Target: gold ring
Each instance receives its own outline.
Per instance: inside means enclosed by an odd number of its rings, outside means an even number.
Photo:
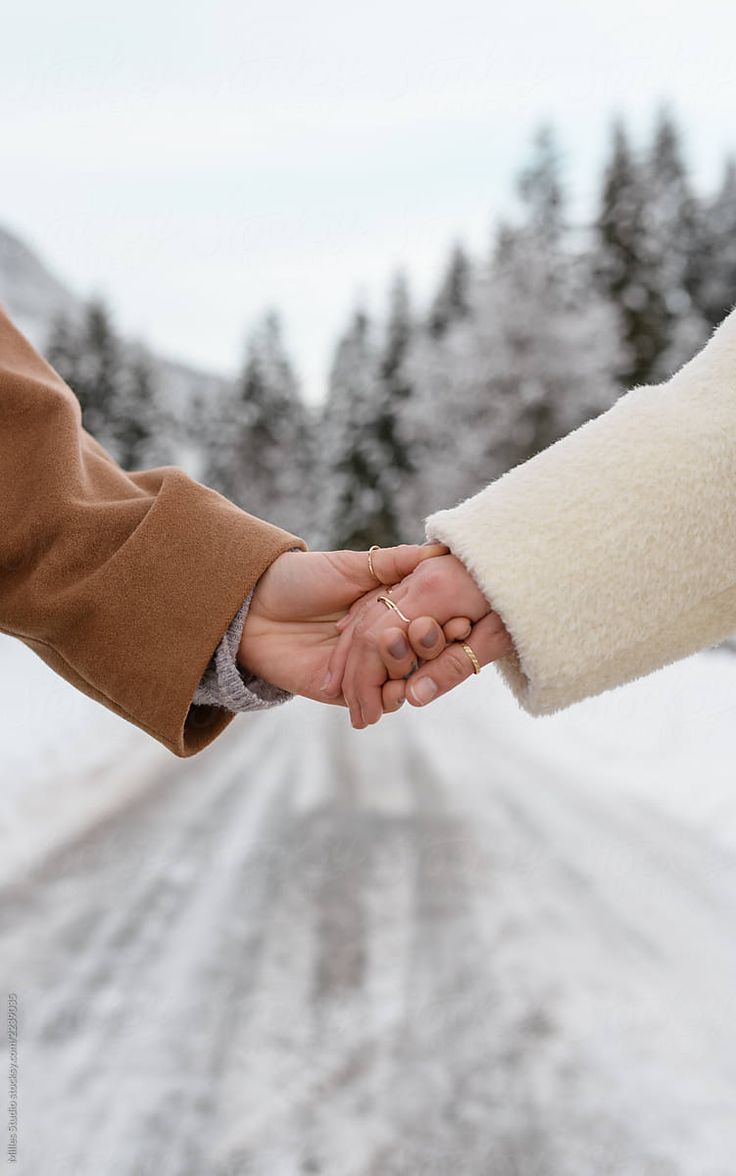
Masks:
[[[384,595],[380,595],[376,599],[387,607],[395,612],[405,623],[411,623],[410,618],[406,617],[393,600]]]
[[[370,573],[373,578],[376,579],[379,584],[383,583],[377,575],[374,568],[373,561],[373,553],[381,549],[379,545],[375,544],[370,547],[368,554],[368,564]]]
[[[471,647],[467,642],[462,642],[461,644],[464,651],[472,663],[474,674],[480,674],[481,670],[481,665],[475,653]]]

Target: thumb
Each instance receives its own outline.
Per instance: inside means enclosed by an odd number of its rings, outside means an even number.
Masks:
[[[367,556],[364,556],[366,569],[369,574],[369,587],[376,587],[378,582],[388,585],[396,584],[413,572],[420,563],[427,559],[447,554],[449,550],[444,544],[434,543],[433,544],[413,545],[405,544],[387,548],[372,549],[371,560],[375,576],[370,575]]]
[[[328,553],[328,557],[338,569],[349,585],[353,586],[356,596],[348,602],[348,611],[337,623],[338,632],[342,632],[360,608],[362,596],[384,586],[389,587],[398,583],[413,572],[420,563],[427,559],[447,554],[450,548],[438,543],[426,543],[422,545],[401,545],[390,548],[372,548],[370,552],[346,550]]]
[[[447,554],[449,549],[440,543],[418,545],[401,545],[389,548],[374,547],[370,552],[346,550],[330,553],[330,558],[339,568],[343,576],[361,595],[381,587],[394,585],[413,572],[418,565],[426,559]]]

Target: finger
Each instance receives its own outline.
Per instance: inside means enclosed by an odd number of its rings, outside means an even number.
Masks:
[[[407,699],[413,706],[423,706],[446,693],[473,674],[473,663],[459,642],[452,642],[430,666],[421,666],[411,677],[407,683]],[[498,614],[491,612],[474,625],[467,642],[471,647],[482,667],[509,653],[513,648],[511,640]]]
[[[405,692],[406,684],[404,680],[390,680],[384,683],[381,691],[382,697],[383,712],[386,714],[395,712],[403,706],[405,699]]]
[[[377,648],[377,646],[361,648],[359,658],[352,657],[348,661],[342,685],[342,691],[349,705],[353,725],[357,730],[378,722],[383,713],[382,688],[386,680],[386,670]]]
[[[449,550],[444,544],[425,544],[423,545],[401,545],[390,548],[379,548],[372,553],[373,568],[380,582],[385,585],[397,584],[427,559],[447,554]],[[371,586],[375,586],[375,579],[371,578]]]
[[[372,574],[367,551],[344,550],[330,553],[330,559],[348,581],[355,585],[356,589],[365,593],[381,585],[394,585],[411,573],[416,567],[427,559],[446,554],[449,549],[440,544],[406,544],[391,548],[377,548],[371,555],[374,574]]]
[[[445,647],[446,642],[442,627],[433,617],[423,616],[413,619],[408,628],[407,637],[415,654],[422,660],[432,660],[441,654]]]
[[[358,598],[350,607],[346,613],[336,623],[336,628],[339,633],[343,632],[345,628],[353,622],[361,610],[366,598],[364,594]]]
[[[360,637],[350,640],[350,653],[342,681],[342,692],[348,703],[354,727],[368,727],[373,723],[377,723],[383,713],[382,688],[387,678],[387,672],[380,653],[379,642],[383,626],[383,622],[376,633],[370,633],[366,640]],[[360,714],[361,722],[355,722],[356,713]],[[393,624],[389,622],[385,628],[394,628]]]
[[[447,642],[456,641],[465,641],[471,633],[473,623],[468,617],[456,617],[448,621],[443,627],[444,635]]]
[[[340,692],[352,640],[352,625],[341,632],[329,660],[326,674],[321,686],[321,693],[328,699],[336,697]]]
[[[402,611],[412,619],[429,616],[434,617],[441,625],[461,614],[476,622],[489,611],[489,602],[464,566],[452,554],[426,560],[413,572],[392,589],[393,600]]]
[[[335,696],[339,692],[346,666],[356,622],[363,613],[367,605],[376,601],[382,590],[377,588],[374,592],[367,593],[356,601],[349,611],[336,626],[339,634],[338,640],[329,660],[326,675],[321,686],[321,690],[327,699]]]
[[[378,637],[378,652],[390,679],[403,679],[417,667],[417,659],[404,631],[397,627],[389,627]]]
[[[394,631],[394,639],[403,644],[396,650],[404,660],[402,677],[411,670],[414,660],[408,648],[403,630],[399,628],[395,615],[386,612],[379,603],[374,602],[372,610],[366,610],[353,629],[346,630],[339,640],[349,635],[350,647],[341,684],[341,688],[350,708],[352,717],[359,710],[362,723],[353,722],[355,726],[371,725],[379,720],[383,712],[382,688],[387,678],[387,670],[380,648],[381,637],[388,630]]]

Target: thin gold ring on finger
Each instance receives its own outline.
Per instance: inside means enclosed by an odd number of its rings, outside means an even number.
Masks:
[[[411,623],[409,618],[405,616],[396,603],[386,595],[381,595],[376,598],[377,602],[381,602],[388,608],[392,610],[406,623]]]
[[[466,642],[462,642],[461,644],[464,651],[472,663],[474,675],[480,674],[481,670],[481,665],[472,647]]]
[[[380,584],[384,583],[377,574],[374,567],[373,560],[373,553],[377,551],[381,550],[380,545],[374,544],[370,548],[368,552],[368,565],[371,576]]]

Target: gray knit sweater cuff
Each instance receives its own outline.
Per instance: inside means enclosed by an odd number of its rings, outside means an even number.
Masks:
[[[268,709],[292,698],[292,694],[275,686],[240,668],[237,662],[237,654],[243,630],[254,590],[251,591],[233,619],[211,658],[196,690],[193,701],[194,705],[214,705],[232,712],[242,712]]]

